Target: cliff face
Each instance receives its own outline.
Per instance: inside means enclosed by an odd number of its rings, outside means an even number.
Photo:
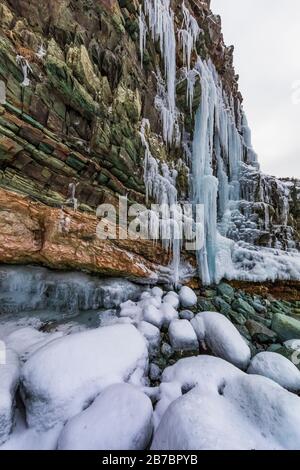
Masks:
[[[200,177],[194,172],[190,157],[196,132],[197,112],[204,96],[203,63],[210,63],[210,74],[215,76],[217,92],[222,88],[222,100],[229,107],[236,134],[241,139],[240,154],[241,173],[237,176],[232,169],[232,158],[225,148],[215,123],[211,164],[212,174],[219,180],[218,209],[215,222],[223,235],[233,240],[280,249],[297,249],[299,241],[299,183],[295,181],[280,181],[260,173],[242,108],[242,98],[238,90],[238,80],[233,67],[233,48],[224,46],[220,18],[211,14],[209,1],[190,0],[185,2],[174,0],[169,5],[168,1],[106,0],[38,0],[28,1],[3,0],[0,6],[0,78],[6,86],[6,101],[0,108],[0,173],[2,226],[5,234],[14,212],[23,225],[40,223],[41,219],[59,221],[60,207],[66,204],[69,184],[76,178],[79,213],[69,212],[72,224],[87,224],[89,237],[97,219],[89,226],[97,205],[109,202],[116,203],[119,195],[127,195],[131,202],[145,203],[148,195],[156,203],[164,193],[170,203],[170,193],[175,194],[174,200],[185,201],[191,198],[191,173],[194,187]],[[152,276],[159,271],[158,264],[168,266],[170,256],[157,245],[140,243],[138,248],[129,242],[121,247],[109,242],[81,244],[81,236],[85,230],[76,230],[63,236],[64,250],[55,243],[47,254],[33,237],[34,230],[18,231],[18,224],[12,223],[10,229],[11,251],[1,250],[0,261],[23,263],[35,262],[55,267],[83,269],[103,274],[142,277]],[[229,197],[230,203],[223,204],[222,191],[234,188],[237,178],[240,184],[238,197]],[[163,16],[165,33],[155,24],[154,5],[166,8]],[[35,201],[34,223],[29,208],[29,200]],[[162,51],[163,35],[168,33],[167,50]],[[223,222],[230,206],[230,222]],[[228,178],[222,187],[222,174]],[[100,257],[93,250],[104,250]],[[76,243],[82,248],[73,251]],[[133,263],[130,253],[137,257]],[[151,158],[147,164],[147,150]]]

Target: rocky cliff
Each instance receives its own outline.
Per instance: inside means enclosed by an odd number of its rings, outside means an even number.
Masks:
[[[118,196],[127,196],[131,203],[191,201],[205,205],[211,215],[211,229],[204,229],[205,247],[197,256],[200,276],[205,283],[218,282],[222,277],[260,280],[300,277],[295,260],[299,247],[299,182],[279,180],[262,174],[251,144],[251,136],[242,107],[242,98],[238,89],[238,78],[233,67],[233,48],[224,45],[220,19],[210,11],[210,1],[128,0],[38,0],[28,1],[4,0],[0,6],[0,79],[5,85],[6,99],[0,108],[0,212],[3,242],[0,261],[7,263],[36,263],[63,269],[74,268],[103,274],[164,280],[168,274],[170,253],[152,242],[113,241],[101,242],[95,238],[95,209],[102,203],[118,204]],[[67,207],[62,214],[61,206],[68,207],[68,190],[71,182],[76,185],[77,213]],[[71,228],[62,232],[59,228],[62,216],[69,219]],[[195,255],[182,256],[194,271]],[[266,266],[271,259],[272,273],[266,276]],[[220,269],[225,260],[230,269]]]

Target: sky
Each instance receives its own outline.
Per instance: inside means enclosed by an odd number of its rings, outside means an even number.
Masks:
[[[236,73],[240,75],[239,84],[244,100],[244,107],[252,133],[253,146],[258,155],[262,170],[266,173],[281,177],[291,176],[300,178],[300,0],[211,0],[211,8],[214,14],[221,14],[224,37],[226,45],[235,45],[234,60]]]

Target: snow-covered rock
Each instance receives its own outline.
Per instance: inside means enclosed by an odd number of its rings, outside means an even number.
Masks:
[[[163,294],[163,290],[160,288],[156,286],[151,289],[152,296],[162,298]]]
[[[30,326],[18,329],[7,336],[5,340],[7,347],[12,349],[17,352],[20,358],[25,361],[29,356],[31,354],[40,348],[53,340],[63,336],[63,332],[46,333],[39,331],[35,328]]]
[[[160,388],[160,398],[155,411],[155,419],[158,424],[154,437],[151,450],[230,450],[239,449],[243,450],[264,449],[300,449],[300,399],[295,395],[287,391],[268,378],[246,374],[235,367],[218,358],[200,356],[196,358],[183,359],[173,366],[164,371],[163,377],[164,381]],[[188,392],[178,398],[183,392]],[[161,421],[157,419],[162,416]]]
[[[156,307],[152,305],[146,305],[143,310],[143,317],[144,321],[150,323],[160,329],[162,327],[163,321],[163,315],[161,311]]]
[[[187,308],[195,306],[197,302],[197,297],[194,291],[190,288],[186,286],[184,286],[180,289],[179,293],[179,297],[180,303],[181,304],[183,308]]]
[[[163,302],[169,304],[176,309],[178,308],[179,304],[179,295],[172,291],[169,291],[163,298]]]
[[[137,320],[141,317],[142,313],[142,310],[140,306],[136,303],[130,300],[128,300],[120,305],[120,317],[128,317],[134,319],[132,320]]]
[[[143,336],[144,336],[147,341],[149,345],[150,352],[153,353],[157,351],[159,349],[161,341],[160,331],[157,327],[152,324],[145,321],[141,321],[138,326],[138,329]]]
[[[300,392],[300,372],[296,366],[288,359],[281,355],[273,352],[261,352],[252,359],[247,372],[251,374],[261,375],[269,378],[283,387],[292,392]]]
[[[197,337],[195,332],[191,324],[188,320],[184,320],[176,319],[170,323],[168,332],[171,344],[174,350],[194,351],[199,349],[199,345]]]
[[[116,384],[105,389],[86,410],[71,419],[65,426],[59,438],[58,445],[58,449],[67,450],[142,450],[146,448],[149,443],[153,429],[152,418],[153,411],[150,399],[144,394],[136,388],[128,384]]]
[[[298,339],[293,340],[293,339],[291,340],[287,340],[289,341],[284,342],[284,345],[288,348],[292,349],[296,351],[300,351],[300,340]]]
[[[162,316],[163,320],[163,326],[167,329],[169,325],[172,320],[177,319],[178,319],[178,313],[174,307],[169,303],[167,303],[163,302],[159,310]]]
[[[245,369],[248,365],[250,361],[251,355],[250,349],[243,338],[233,324],[223,315],[216,312],[203,312],[198,314],[191,321],[197,335],[199,342],[204,341],[211,351],[217,356],[224,359],[229,362],[242,369]]]
[[[6,441],[12,429],[13,423],[15,394],[19,379],[19,360],[17,355],[12,349],[6,349],[5,354],[4,361],[0,363],[0,444]]]
[[[27,421],[30,426],[40,429],[46,429],[65,421],[77,414],[105,388],[109,385],[125,381],[137,383],[141,382],[148,366],[148,354],[146,341],[133,325],[113,325],[60,338],[52,342],[35,352],[24,365],[21,376],[22,392],[26,407]]]
[[[194,314],[194,313],[189,310],[183,310],[179,312],[179,317],[182,319],[189,320],[189,321],[193,319],[195,315]]]

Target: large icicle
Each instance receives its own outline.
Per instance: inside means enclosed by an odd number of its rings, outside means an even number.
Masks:
[[[162,120],[164,140],[169,143],[173,143],[174,133],[174,129],[176,125],[177,117],[177,113],[175,96],[176,68],[176,43],[174,21],[174,14],[170,7],[170,0],[144,0],[144,6],[145,14],[148,19],[149,29],[153,40],[159,42],[161,56],[164,63],[164,67],[166,87],[166,93],[163,101],[158,101],[159,108]],[[143,49],[145,42],[145,23],[143,20],[143,13],[141,9],[140,14],[140,46],[142,55]]]
[[[196,20],[185,5],[183,0],[182,7],[183,19],[183,23],[182,27],[178,32],[182,48],[184,65],[186,65],[188,70],[190,70],[191,62],[191,55],[194,48],[196,44],[201,31]]]

